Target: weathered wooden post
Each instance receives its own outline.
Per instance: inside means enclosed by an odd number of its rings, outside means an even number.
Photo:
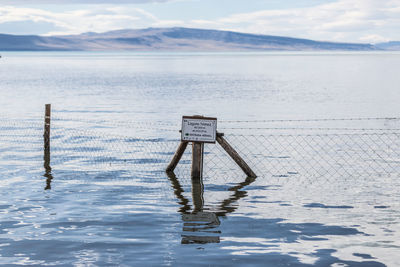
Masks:
[[[44,147],[45,151],[48,150],[50,150],[50,129],[51,111],[51,104],[46,104],[45,107],[45,112],[44,131]]]
[[[46,177],[46,185],[45,190],[51,189],[51,181],[53,177],[51,173],[50,158],[51,160],[50,153],[50,130],[51,110],[51,104],[46,104],[45,106],[45,110],[44,131],[44,136],[43,134],[44,140],[44,166],[45,172],[44,177]]]
[[[173,172],[180,160],[188,144],[189,143],[185,141],[181,141],[180,145],[179,145],[177,150],[175,153],[173,158],[168,166],[167,165],[166,172]]]
[[[223,134],[221,133],[217,133],[217,137],[216,139],[217,141],[221,146],[228,154],[238,165],[248,177],[253,177],[255,179],[256,175],[248,165],[240,156],[232,146],[223,138]]]
[[[204,148],[204,144],[199,142],[193,142],[192,145],[192,162],[191,175],[192,179],[200,179],[202,178],[203,168]]]

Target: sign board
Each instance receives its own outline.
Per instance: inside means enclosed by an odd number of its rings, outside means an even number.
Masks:
[[[217,119],[215,118],[204,117],[192,116],[182,116],[182,123],[181,140],[184,141],[196,142],[211,143],[215,143],[216,139]]]

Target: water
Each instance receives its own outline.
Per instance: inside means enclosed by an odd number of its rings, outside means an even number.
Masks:
[[[0,264],[7,266],[21,265],[40,266],[185,266],[189,265],[220,266],[399,266],[400,206],[399,157],[397,135],[355,135],[316,136],[296,130],[291,131],[289,139],[278,135],[271,144],[262,139],[243,139],[243,135],[255,134],[252,130],[230,128],[246,127],[250,124],[222,122],[232,120],[250,120],[370,117],[399,117],[400,53],[101,53],[69,52],[65,53],[3,53],[0,62],[0,175]],[[241,153],[247,154],[247,142],[261,149],[249,157],[260,175],[257,179],[246,178],[214,145],[207,145],[205,184],[193,183],[190,178],[190,150],[175,175],[166,175],[162,170],[176,149],[181,116],[193,114],[219,117],[219,125]],[[383,128],[390,133],[400,127],[399,120],[350,121],[265,123],[261,127],[310,127]],[[51,161],[43,158],[42,123],[44,103],[52,103],[52,134]],[[341,150],[348,164],[322,153]],[[265,155],[272,165],[257,165]],[[257,130],[257,134],[274,134],[277,130]],[[240,137],[229,137],[230,132],[240,132]],[[374,155],[385,156],[373,160]]]

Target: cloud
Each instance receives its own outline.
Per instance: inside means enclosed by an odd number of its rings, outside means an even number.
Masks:
[[[390,39],[388,39],[380,35],[374,34],[369,34],[371,35],[367,35],[360,37],[360,40],[365,42],[372,43],[377,43],[390,41]]]
[[[168,14],[163,14],[164,19],[160,19],[143,8],[146,6],[124,5],[94,5],[89,8],[85,6],[77,6],[81,9],[70,11],[53,11],[36,8],[28,8],[20,6],[0,6],[0,31],[18,29],[18,33],[33,34],[77,34],[85,32],[100,32],[128,28],[166,27],[179,26],[226,30],[272,35],[288,36],[318,40],[323,40],[353,42],[377,42],[389,40],[400,40],[400,0],[336,0],[336,1],[309,7],[268,10],[260,10],[255,12],[239,13],[217,17],[213,19],[206,19],[194,10],[190,21],[176,17],[168,17]],[[135,3],[164,2],[169,0],[118,0],[111,3],[119,3],[124,2]],[[81,3],[105,3],[111,1],[99,0],[86,0],[82,1],[72,0]],[[27,25],[30,21],[39,28],[35,30]],[[62,3],[68,1],[52,0],[53,3]],[[15,0],[20,4],[28,1]],[[187,3],[190,0],[178,0]]]
[[[373,0],[340,0],[335,2],[308,8],[293,9],[289,10],[269,11],[260,12],[255,14],[246,14],[250,21],[252,22],[249,27],[242,30],[269,34],[279,34],[323,40],[350,41],[366,41],[365,36],[380,35],[385,36],[384,39],[400,39],[400,31],[394,29],[400,29],[400,0],[387,1]],[[231,26],[235,27],[235,22],[232,22]],[[392,28],[392,31],[387,31],[388,28]]]
[[[236,14],[210,21],[204,20],[191,20],[190,25],[232,30],[262,34],[289,36],[314,39],[319,40],[326,40],[360,42],[379,40],[400,40],[400,0],[388,0],[384,1],[378,0],[338,0],[338,1],[311,7],[274,10],[263,10],[255,12]]]
[[[18,21],[1,23],[0,26],[0,33],[24,34],[26,34],[34,31],[38,34],[45,34],[52,31],[58,31],[63,30],[52,23],[51,23],[43,21],[37,21],[37,22],[29,20],[25,20],[27,21]],[[10,32],[10,29],[12,29],[12,32]]]
[[[35,34],[55,35],[64,34],[77,34],[85,32],[102,32],[127,28],[142,28],[159,25],[168,25],[179,24],[179,21],[161,21],[151,14],[141,9],[132,7],[116,7],[101,6],[90,9],[81,9],[63,12],[52,12],[34,8],[6,7],[0,7],[0,29],[3,29],[3,33],[8,33],[31,34],[33,30],[31,27],[31,32],[6,32],[4,23],[11,29],[18,28],[18,24],[29,21],[33,24],[36,23],[46,23],[49,30],[46,33],[41,31],[35,31]]]

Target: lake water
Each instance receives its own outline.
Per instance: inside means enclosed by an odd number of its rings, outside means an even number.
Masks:
[[[400,52],[219,53],[106,53],[64,52],[50,53],[4,52],[0,61],[0,265],[5,266],[255,266],[400,266],[400,260],[400,104]],[[219,129],[259,176],[255,179],[246,177],[217,144],[206,144],[203,184],[190,179],[190,148],[185,154],[174,175],[167,175],[164,170],[179,144],[181,116],[196,114],[217,117]],[[52,103],[51,155],[43,156],[43,115],[45,103]]]

